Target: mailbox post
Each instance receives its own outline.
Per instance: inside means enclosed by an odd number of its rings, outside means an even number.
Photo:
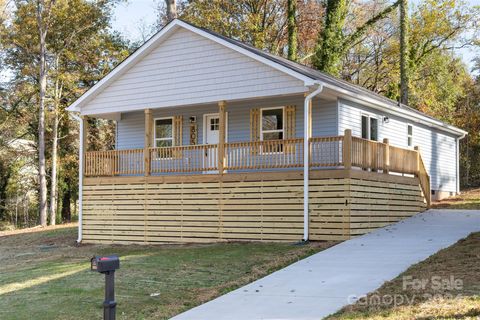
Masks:
[[[119,257],[115,256],[111,256],[101,257],[96,256],[91,259],[91,270],[104,274],[105,274],[105,300],[103,304],[104,308],[104,320],[115,320],[116,314],[116,304],[114,294],[114,280],[115,270],[119,269],[120,265]]]

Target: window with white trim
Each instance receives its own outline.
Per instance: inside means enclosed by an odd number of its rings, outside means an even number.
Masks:
[[[413,145],[413,126],[409,124],[407,126],[407,145],[408,147],[412,147]]]
[[[173,146],[173,118],[169,117],[170,118],[158,118],[154,120],[154,147],[169,147]]]
[[[266,140],[276,140],[283,139],[284,135],[284,110],[283,106],[278,108],[269,108],[261,110],[261,140],[265,141]]]
[[[378,120],[376,117],[372,117],[368,115],[363,114],[361,118],[361,126],[362,138],[365,139],[376,141],[378,141]]]

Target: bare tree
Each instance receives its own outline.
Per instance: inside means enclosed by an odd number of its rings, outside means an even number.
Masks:
[[[166,1],[167,11],[167,18],[168,22],[169,22],[174,19],[177,18],[176,1],[174,0],[164,0]]]

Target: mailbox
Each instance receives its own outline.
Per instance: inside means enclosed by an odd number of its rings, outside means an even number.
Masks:
[[[100,273],[104,273],[117,270],[120,266],[120,262],[118,257],[113,255],[111,256],[100,257],[96,256],[91,259],[91,269],[92,271],[96,271]]]
[[[116,314],[116,308],[114,284],[114,278],[115,272],[120,266],[120,262],[118,256],[110,255],[112,256],[103,256],[105,257],[94,256],[91,260],[91,270],[101,273],[105,275],[105,299],[103,304],[104,310],[104,320],[115,320]]]

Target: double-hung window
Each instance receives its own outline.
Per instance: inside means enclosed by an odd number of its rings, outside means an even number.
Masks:
[[[408,147],[412,147],[413,145],[413,126],[409,124],[407,126],[407,145]]]
[[[375,117],[371,117],[368,115],[362,115],[361,123],[362,129],[362,138],[365,139],[376,141],[378,141],[378,119]]]
[[[284,107],[278,107],[274,108],[269,108],[261,109],[261,137],[260,137],[262,141],[275,140],[280,140],[284,139]],[[282,152],[283,148],[282,144],[267,146],[262,150],[266,153],[275,152]]]
[[[160,118],[154,119],[154,146],[158,148],[168,147],[172,147],[174,139],[173,134],[174,130],[173,129],[173,118],[169,117],[170,118]],[[157,159],[169,159],[173,157],[172,149],[157,149],[155,157]]]
[[[169,147],[173,146],[173,118],[159,118],[154,120],[154,143],[155,147]]]

